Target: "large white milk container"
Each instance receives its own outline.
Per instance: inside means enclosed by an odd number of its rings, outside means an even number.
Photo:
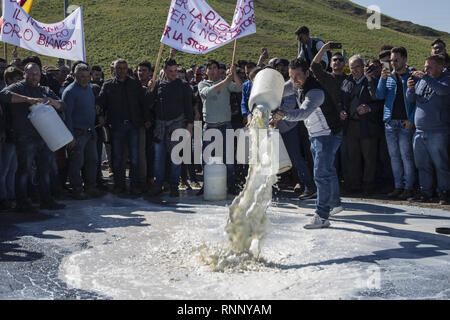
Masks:
[[[275,171],[279,174],[286,172],[292,168],[292,163],[282,138],[278,130],[270,130],[269,133],[269,138],[271,142],[272,146],[271,151],[272,149],[272,164],[274,167]]]
[[[65,146],[73,140],[73,136],[57,113],[53,107],[42,103],[31,105],[30,109],[31,111],[28,118],[36,129],[51,151],[55,151]]]
[[[204,167],[204,187],[203,185],[204,192],[203,196],[204,200],[211,201],[227,200],[227,173],[226,166],[223,162],[221,157],[211,157],[208,163]]]
[[[268,106],[271,110],[275,110],[280,106],[283,94],[284,86],[285,82],[283,77],[280,72],[273,69],[265,69],[257,73],[253,82],[250,96],[248,105],[250,110],[254,110],[253,109],[255,105],[259,105]]]

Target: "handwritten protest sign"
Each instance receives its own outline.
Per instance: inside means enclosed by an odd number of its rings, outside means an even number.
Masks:
[[[0,35],[0,41],[8,43],[34,52],[40,54],[70,60],[79,60],[86,61],[85,52],[84,35],[82,15],[82,8],[80,7],[76,10],[64,20],[60,22],[52,24],[45,24],[35,20],[27,14],[15,0],[2,0],[3,16],[3,23]]]
[[[231,26],[203,0],[172,0],[164,32],[162,37],[161,42],[171,47],[184,52],[195,54],[204,54],[224,45],[234,40],[251,34],[256,32],[256,28],[253,3],[253,0],[238,0]]]

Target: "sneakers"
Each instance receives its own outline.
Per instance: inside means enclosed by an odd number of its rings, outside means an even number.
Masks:
[[[191,189],[190,185],[186,182],[182,181],[181,180],[178,186],[178,189],[180,190],[184,190],[183,191]]]
[[[308,190],[306,189],[299,197],[300,200],[305,200],[309,199],[316,198],[317,194],[317,192],[313,190]]]
[[[405,189],[402,194],[401,193],[398,197],[398,199],[402,200],[406,200],[415,196],[415,194],[414,190],[409,189]]]
[[[328,219],[323,219],[317,214],[315,214],[310,224],[305,225],[304,228],[307,229],[317,229],[328,228],[330,225],[330,223]]]
[[[342,206],[339,206],[334,208],[330,211],[330,216],[333,216],[345,210],[344,209]]]
[[[390,198],[398,198],[404,191],[404,190],[399,188],[395,188],[394,191],[393,191],[387,195]]]
[[[197,182],[192,182],[194,183],[190,183],[192,184],[190,185],[192,189],[197,190],[201,189],[201,187],[199,183]]]
[[[426,194],[427,193],[422,192],[420,193],[419,193],[414,196],[407,199],[410,202],[415,202],[426,203],[431,201],[431,197]]]
[[[450,195],[448,190],[445,190],[440,192],[440,199],[439,204],[442,205],[449,205],[450,203]]]

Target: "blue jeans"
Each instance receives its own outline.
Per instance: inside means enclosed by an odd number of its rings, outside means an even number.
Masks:
[[[51,162],[53,158],[53,152],[49,149],[45,143],[40,137],[24,136],[16,137],[15,144],[16,148],[18,165],[16,175],[16,198],[18,203],[28,201],[28,192],[27,190],[29,178],[31,178],[33,161],[36,159],[39,176],[39,191],[42,202],[51,201],[50,184],[50,176]]]
[[[333,208],[341,205],[340,197],[339,182],[334,163],[336,153],[342,143],[343,137],[342,132],[335,135],[322,136],[316,137],[310,137],[311,145],[311,150],[314,161],[314,179],[317,188],[316,213],[323,219],[328,219],[330,211]]]
[[[11,143],[0,143],[0,200],[11,199],[15,199],[15,176],[17,168],[17,162],[16,151],[15,146]]]
[[[449,133],[444,133],[422,132],[414,134],[414,143],[413,143],[415,163],[418,169],[419,175],[419,182],[421,191],[431,197],[433,193],[433,164],[436,169],[438,191],[445,191],[450,190],[450,181],[449,158],[447,148],[449,141]]]
[[[86,187],[93,187],[96,182],[98,156],[96,140],[97,140],[96,130],[89,131],[77,129],[74,129],[74,137],[77,143],[69,152],[69,170],[68,174],[70,183],[73,188],[81,188],[83,183],[81,175],[81,170],[84,166],[85,172],[84,176],[85,180],[84,183]]]
[[[227,184],[228,188],[233,188],[235,184],[234,169],[234,156],[233,159],[233,163],[227,163],[226,160],[227,151],[229,151],[227,148],[227,144],[234,145],[234,141],[232,143],[227,140],[226,129],[233,129],[231,124],[227,124],[217,127],[209,127],[205,123],[203,130],[203,135],[209,130],[213,130],[215,129],[219,130],[222,136],[223,146],[222,155],[223,155],[222,159],[224,164],[226,164],[227,172]],[[211,141],[207,141],[203,140],[202,149],[203,151],[209,144],[213,143],[216,139],[211,139]],[[211,155],[215,157],[215,154]],[[234,135],[232,139],[234,140]]]
[[[164,139],[158,143],[154,142],[154,165],[155,183],[160,186],[163,184],[165,178],[166,164],[166,157],[168,154],[170,158],[170,152],[165,139]],[[181,172],[181,164],[176,164],[170,159],[170,173],[169,184],[172,186],[178,186]]]
[[[125,124],[121,124],[119,128],[111,129],[112,148],[114,183],[115,187],[125,188],[125,170],[122,159],[125,145],[128,145],[128,156],[130,160],[130,169],[129,173],[130,183],[130,187],[133,188],[138,187],[138,177],[139,169],[138,165],[139,151],[139,129],[130,122]]]
[[[305,186],[305,190],[312,191],[316,189],[310,170],[306,162],[301,154],[301,148],[298,129],[298,125],[289,131],[281,134],[284,143],[288,153],[291,161],[299,179],[300,183]]]
[[[394,178],[395,188],[413,190],[416,178],[416,170],[414,162],[413,144],[412,142],[414,131],[403,127],[400,120],[392,120],[385,124],[385,131],[389,154],[391,159],[391,164]]]

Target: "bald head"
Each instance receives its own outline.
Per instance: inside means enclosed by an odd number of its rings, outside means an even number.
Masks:
[[[41,71],[39,66],[35,63],[27,63],[24,69],[24,77],[27,85],[32,86],[30,87],[35,87],[39,86],[40,81],[41,77]]]

